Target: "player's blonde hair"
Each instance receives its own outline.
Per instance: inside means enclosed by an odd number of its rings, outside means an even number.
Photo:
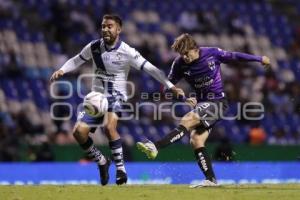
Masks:
[[[186,33],[184,33],[177,37],[171,47],[174,51],[180,53],[180,54],[184,54],[188,51],[190,50],[197,49],[198,47],[196,42],[190,34]]]

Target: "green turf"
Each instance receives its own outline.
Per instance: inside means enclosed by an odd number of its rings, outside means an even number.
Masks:
[[[191,200],[195,199],[212,200],[216,199],[219,200],[265,200],[295,200],[300,199],[300,185],[292,184],[285,184],[283,185],[229,185],[216,188],[201,188],[191,189],[186,185],[146,185],[140,186],[136,185],[116,186],[106,186],[104,187],[92,185],[64,186],[0,186],[0,200],[62,200],[123,200],[136,200],[140,199],[147,200]]]

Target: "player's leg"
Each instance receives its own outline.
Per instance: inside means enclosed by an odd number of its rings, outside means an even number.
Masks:
[[[220,120],[221,114],[227,110],[227,100],[218,100],[220,101],[198,103],[197,109],[195,109],[195,113],[197,113],[201,121],[201,125],[199,126],[191,133],[190,142],[194,150],[194,154],[196,158],[198,164],[200,168],[204,174],[207,179],[200,184],[192,187],[198,187],[217,186],[217,182],[212,166],[210,157],[205,148],[205,143],[207,139],[212,128],[217,121]]]
[[[167,146],[179,140],[195,128],[201,125],[208,129],[220,119],[220,113],[221,109],[224,113],[227,108],[227,100],[219,100],[221,101],[209,102],[202,102],[198,104],[194,110],[186,114],[182,119],[179,126],[173,130],[162,139],[154,143],[150,141],[144,142],[138,142],[137,147],[148,156],[148,158],[154,159],[158,155],[158,150]]]
[[[210,130],[207,130],[201,127],[200,127],[195,130],[191,132],[190,142],[194,150],[194,154],[197,161],[197,163],[200,168],[208,181],[204,182],[205,183],[201,186],[214,186],[217,182],[216,183],[216,178],[213,170],[211,160],[209,155],[205,147],[205,143],[209,135]]]
[[[137,147],[149,157],[147,158],[153,159],[157,156],[158,152],[158,150],[165,147],[178,141],[186,135],[189,134],[192,129],[200,124],[199,116],[193,111],[192,111],[188,113],[181,119],[180,124],[177,128],[174,129],[164,137],[160,140],[153,143],[151,141],[143,142],[139,142],[137,143]]]
[[[181,119],[179,126],[173,130],[168,134],[160,140],[155,142],[154,143],[157,149],[160,149],[170,145],[178,141],[183,137],[188,134],[189,134],[192,129],[200,124],[199,118],[197,114],[192,111],[188,113]]]
[[[96,127],[91,127],[88,123],[98,122],[101,119],[96,119],[89,116],[84,113],[86,112],[81,112],[79,118],[78,116],[78,121],[75,125],[73,131],[73,135],[76,140],[79,144],[81,148],[85,151],[85,153],[97,163],[100,174],[101,183],[102,185],[106,185],[108,183],[109,179],[109,169],[110,163],[111,161],[102,154],[100,150],[96,148],[91,137],[89,135],[90,132],[94,132],[96,129]]]
[[[118,132],[117,131],[117,126],[118,120],[119,118],[117,114],[113,112],[108,112],[106,118],[107,116],[107,123],[104,127],[104,131],[106,135],[109,140],[109,145],[116,167],[117,170],[116,175],[116,184],[125,184],[127,181],[127,176],[124,164],[122,141]]]

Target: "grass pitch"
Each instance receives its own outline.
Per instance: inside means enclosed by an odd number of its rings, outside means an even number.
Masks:
[[[137,200],[141,199],[146,200],[183,200],[204,199],[233,200],[272,200],[276,199],[285,200],[293,200],[300,199],[300,184],[279,184],[277,185],[228,185],[215,188],[198,188],[192,189],[187,186],[189,185],[136,185],[114,186],[107,186],[103,187],[94,185],[83,185],[73,186],[69,185],[61,186],[49,186],[45,185],[41,186],[0,186],[0,200],[79,200],[127,200]]]

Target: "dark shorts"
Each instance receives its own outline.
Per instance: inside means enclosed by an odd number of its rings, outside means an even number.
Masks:
[[[196,129],[196,131],[200,133],[206,131],[204,130],[208,130],[208,132],[210,132],[213,126],[218,121],[223,117],[226,112],[228,108],[228,103],[226,99],[218,99],[220,100],[215,100],[202,102],[198,103],[193,111],[193,112],[197,113],[200,119],[201,123]]]
[[[77,122],[84,122],[89,125],[90,129],[91,129],[90,132],[92,133],[96,132],[95,131],[98,127],[100,125],[104,122],[104,116],[97,117],[93,117],[87,114],[86,113],[83,108],[80,108],[80,109],[77,115]],[[112,112],[116,113],[120,118],[122,115],[123,105],[124,101],[115,97],[111,96],[112,97],[107,97],[108,103],[108,112]]]

